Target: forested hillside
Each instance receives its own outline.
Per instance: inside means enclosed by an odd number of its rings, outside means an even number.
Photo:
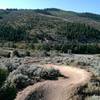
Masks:
[[[18,48],[23,49],[40,50],[44,50],[48,51],[52,50],[56,50],[58,51],[67,53],[69,49],[71,49],[73,53],[100,53],[100,44],[99,46],[100,38],[100,15],[88,13],[77,13],[69,11],[64,11],[59,9],[51,8],[52,9],[48,9],[40,10],[41,9],[33,10],[24,10],[12,9],[0,10],[0,46],[3,47]]]

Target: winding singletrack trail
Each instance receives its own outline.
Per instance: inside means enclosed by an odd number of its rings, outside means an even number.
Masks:
[[[40,82],[34,85],[30,86],[29,86],[22,91],[18,93],[18,94],[15,100],[78,100],[78,98],[74,99],[73,98],[77,92],[79,88],[80,87],[85,85],[91,78],[91,73],[90,73],[85,70],[78,68],[66,66],[60,66],[48,64],[49,65],[45,65],[45,67],[52,67],[60,71],[65,77],[66,78],[59,78],[58,80],[48,81]]]

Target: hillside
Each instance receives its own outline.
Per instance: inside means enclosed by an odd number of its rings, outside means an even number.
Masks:
[[[84,23],[89,25],[95,28],[100,30],[100,15],[86,12],[87,13],[78,13],[71,11],[66,11],[58,9],[52,8],[48,8],[50,9],[39,10],[41,9],[35,11],[41,13],[54,16],[66,19],[66,21],[73,22]]]
[[[73,53],[100,53],[100,48],[99,44],[100,40],[100,15],[88,13],[79,13],[68,11],[64,11],[59,9],[51,8],[52,9],[48,9],[40,10],[41,9],[34,10],[12,9],[0,10],[0,46],[3,47],[18,48],[22,49],[41,50],[47,50],[45,51],[56,50],[62,52],[68,52],[69,49],[71,49]]]

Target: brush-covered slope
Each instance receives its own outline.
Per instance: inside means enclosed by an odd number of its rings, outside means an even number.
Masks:
[[[41,9],[36,10],[36,12],[41,13],[42,13],[46,14],[51,15],[65,19],[67,21],[71,22],[75,22],[84,23],[89,25],[95,28],[100,30],[100,15],[86,12],[87,13],[78,13],[71,11],[66,11],[58,9],[52,8],[47,8],[49,9],[39,10]]]
[[[69,11],[65,11],[58,9],[53,8],[49,9],[46,9],[42,10],[36,9],[38,10],[20,10],[14,9],[0,10],[0,42],[1,40],[0,46],[12,47],[21,48],[25,49],[25,48],[37,50],[47,50],[45,51],[53,50],[57,50],[63,52],[67,52],[69,48],[70,49],[75,53],[99,53],[100,51],[99,43],[100,41],[100,30],[99,32],[100,23],[99,19],[100,19],[99,15],[88,13],[77,13]]]

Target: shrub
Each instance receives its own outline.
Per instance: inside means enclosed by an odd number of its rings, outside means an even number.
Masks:
[[[14,84],[15,87],[16,85],[17,90],[23,89],[24,88],[29,85],[34,84],[43,80],[54,80],[58,78],[60,74],[60,72],[59,71],[52,68],[53,69],[46,69],[42,67],[40,67],[36,65],[21,65],[21,66],[17,68],[17,69],[10,73],[7,79],[7,82]]]
[[[99,98],[100,96],[100,81],[99,77],[93,76],[91,80],[90,79],[90,83],[89,81],[88,84],[83,87],[80,88],[78,92],[79,94],[79,95],[83,96],[84,100],[100,100],[95,98]]]
[[[5,52],[7,51],[0,50],[0,56],[6,57],[9,58],[10,56],[10,52]]]
[[[84,100],[99,100],[100,98],[100,96],[92,95],[94,96],[89,96]]]
[[[8,75],[8,70],[6,69],[0,68],[0,100],[13,100],[16,95],[16,89],[13,85],[12,87],[10,83],[9,85],[6,81],[6,79]]]
[[[8,73],[7,69],[0,68],[0,88],[6,79],[8,74]]]
[[[32,54],[32,56],[41,57],[45,57],[50,56],[47,51],[43,50],[35,50]]]
[[[9,72],[11,72],[17,68],[16,66],[17,65],[10,62],[7,62],[5,65],[7,68]]]
[[[25,55],[28,56],[30,56],[30,52],[28,51],[26,51]]]
[[[8,83],[6,83],[0,90],[0,100],[14,100],[14,99],[16,95],[17,91],[15,87],[15,86],[12,85]]]
[[[37,80],[36,78],[39,76],[40,72],[39,70],[43,69],[38,67],[39,66],[36,66],[22,65],[15,70],[10,73],[7,79],[7,83],[8,82],[14,85],[17,89],[18,90],[22,89],[29,85],[36,83],[38,81],[41,81],[40,78]]]
[[[13,50],[13,56],[15,56],[20,57],[19,53],[16,49],[14,52]]]
[[[44,69],[41,73],[41,78],[48,80],[54,80],[58,78],[61,74],[60,74],[59,70],[56,70],[52,68],[50,69]]]
[[[28,77],[28,76],[21,74],[17,74],[17,75],[13,77],[12,82],[16,87],[18,89],[22,89],[31,84],[31,81]]]

